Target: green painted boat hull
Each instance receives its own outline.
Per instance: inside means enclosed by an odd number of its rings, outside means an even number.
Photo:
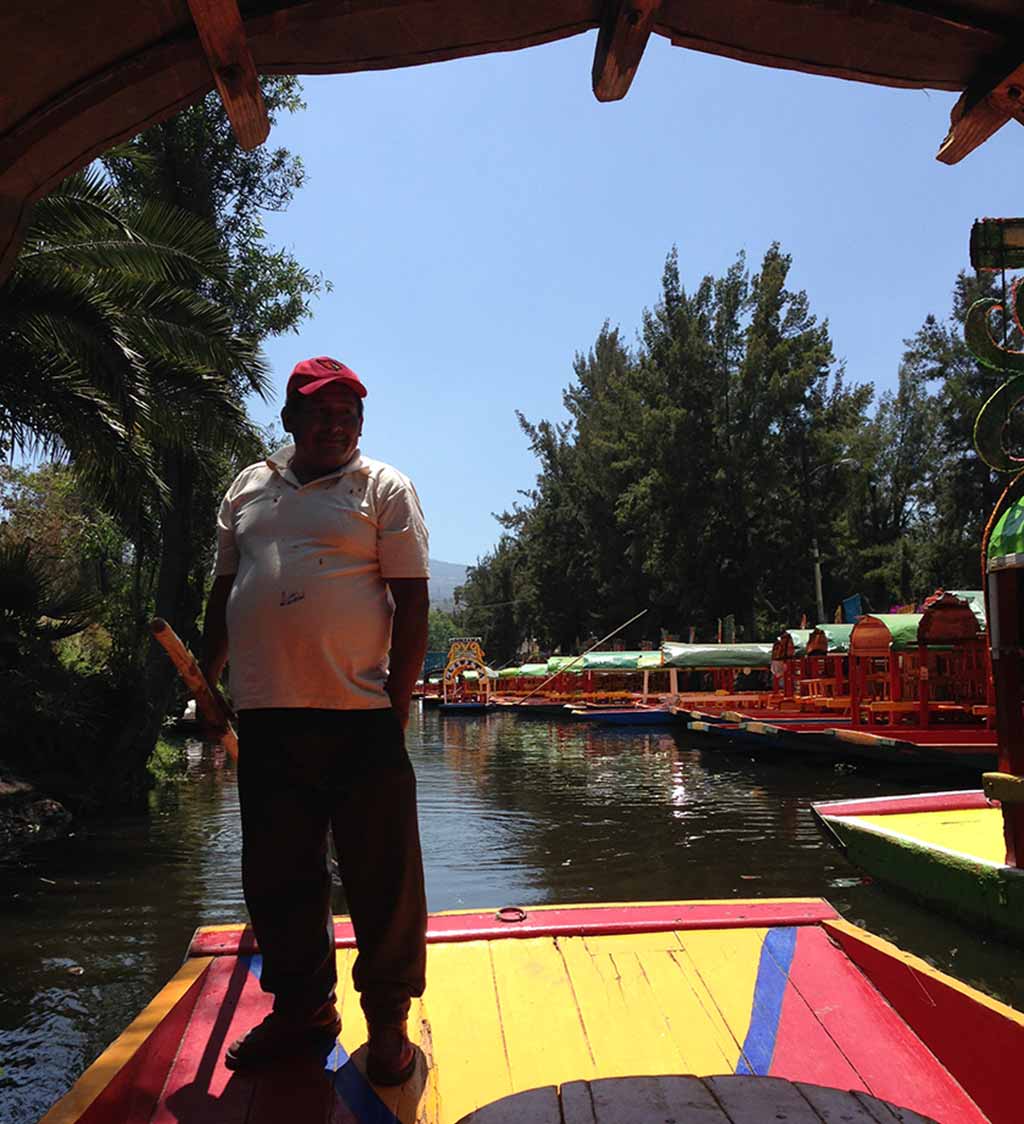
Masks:
[[[817,813],[821,822],[833,835],[851,862],[881,882],[900,888],[918,899],[957,919],[979,925],[987,932],[1024,944],[1024,870],[991,864],[907,838],[895,838],[856,821]]]

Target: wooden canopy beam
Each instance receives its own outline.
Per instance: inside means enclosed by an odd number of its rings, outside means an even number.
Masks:
[[[266,140],[270,126],[252,55],[247,42],[237,0],[187,0],[204,51],[209,62],[217,88],[238,143],[245,150],[256,148]]]
[[[606,102],[622,99],[628,91],[652,31],[662,0],[606,0],[598,35],[592,72],[593,91],[599,101]]]
[[[951,127],[937,154],[937,160],[950,165],[957,163],[987,140],[1012,118],[1024,124],[1024,62],[1009,72],[1004,78],[994,84],[989,80],[973,84],[960,97],[951,111]]]

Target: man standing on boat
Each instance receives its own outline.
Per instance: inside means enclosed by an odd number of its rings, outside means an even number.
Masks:
[[[415,778],[403,743],[410,699],[426,650],[428,603],[428,537],[412,482],[395,468],[360,454],[365,388],[356,374],[337,360],[323,356],[298,363],[288,381],[282,423],[295,442],[240,473],[226,493],[218,518],[218,558],[204,626],[205,673],[214,684],[229,661],[231,694],[240,720],[238,782],[243,834],[243,889],[262,959],[261,987],[274,995],[273,1012],[228,1048],[224,1062],[232,1069],[259,1069],[287,1056],[330,1052],[341,1026],[335,1002],[336,972],[326,848],[330,829],[359,949],[352,976],[368,1023],[367,1073],[376,1084],[397,1085],[412,1075],[416,1057],[405,1030],[410,999],[424,991],[426,912],[415,797]]]

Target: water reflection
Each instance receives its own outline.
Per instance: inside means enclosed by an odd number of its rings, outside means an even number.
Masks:
[[[810,800],[872,795],[929,788],[920,777],[881,778],[852,769],[753,758],[741,751],[704,747],[684,732],[606,728],[572,721],[521,720],[506,714],[449,717],[432,710],[413,717],[408,742],[417,769],[429,904],[433,910],[547,903],[776,896],[826,896],[848,917],[1019,1007],[1024,1001],[1015,953],[866,882],[820,835],[809,809]],[[154,792],[150,816],[94,825],[80,838],[50,845],[0,870],[4,885],[0,930],[4,969],[0,1009],[0,1103],[4,1122],[33,1122],[178,967],[196,925],[242,920],[235,772],[219,756],[188,747],[185,779]],[[340,888],[334,906],[345,911]],[[940,777],[930,787],[949,787]]]

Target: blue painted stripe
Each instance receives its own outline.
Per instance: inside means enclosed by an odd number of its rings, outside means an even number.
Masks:
[[[763,942],[754,991],[750,1022],[736,1070],[736,1074],[765,1075],[769,1073],[776,1043],[783,1000],[795,948],[797,931],[795,927],[771,928]]]
[[[334,1092],[344,1103],[360,1124],[400,1124],[394,1113],[381,1101],[376,1092],[339,1043],[338,1050],[338,1059],[344,1058],[344,1062],[334,1072]]]
[[[381,1101],[373,1087],[355,1065],[339,1040],[325,1061],[325,1069],[332,1074],[335,1094],[341,1099],[360,1124],[401,1124],[394,1113]],[[247,969],[256,979],[260,979],[262,971],[262,955],[254,954],[248,958]]]

